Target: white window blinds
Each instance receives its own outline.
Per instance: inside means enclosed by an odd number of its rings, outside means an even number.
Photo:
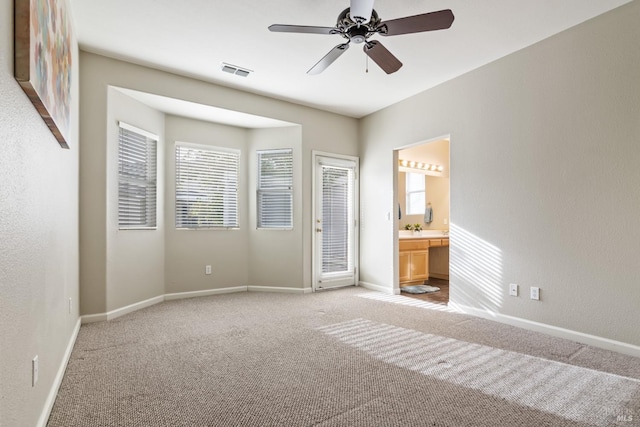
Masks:
[[[353,260],[351,254],[353,249],[351,245],[354,220],[353,213],[354,200],[353,195],[353,169],[328,166],[323,165],[322,190],[322,214],[323,218],[322,247],[322,273],[349,272],[353,270]]]
[[[424,174],[416,173],[406,173],[406,205],[407,215],[411,215],[424,214],[426,205],[425,181],[426,177]]]
[[[140,229],[156,227],[156,195],[157,181],[156,162],[157,156],[157,137],[146,132],[123,123],[119,123],[118,190],[118,220],[120,229]]]
[[[293,227],[293,160],[292,149],[280,149],[276,150],[265,150],[257,152],[258,171],[257,176],[257,228],[282,228],[289,229]]]
[[[177,144],[175,153],[176,181],[175,195],[176,199],[176,228],[238,228],[238,181],[240,152],[236,150],[181,144]]]

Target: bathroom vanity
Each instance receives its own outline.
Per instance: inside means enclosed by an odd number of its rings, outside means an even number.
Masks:
[[[449,238],[441,233],[437,234],[429,232],[425,233],[425,235],[417,234],[408,235],[400,232],[399,247],[399,281],[401,285],[412,283],[421,283],[430,278],[430,250],[435,252],[437,247],[448,251],[449,242]]]

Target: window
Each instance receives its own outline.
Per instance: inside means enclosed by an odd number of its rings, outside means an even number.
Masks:
[[[124,123],[119,122],[118,177],[118,221],[120,229],[151,229],[156,228],[156,198],[157,178],[156,173],[157,143],[158,137]]]
[[[292,149],[280,149],[278,150],[265,150],[257,152],[258,171],[257,176],[257,228],[292,228],[293,214],[293,162]]]
[[[238,181],[240,152],[235,150],[203,146],[188,145],[183,143],[177,143],[175,152],[176,170],[176,228],[238,228]]]
[[[425,186],[425,175],[417,173],[406,173],[406,205],[407,215],[411,215],[424,214],[426,205]]]

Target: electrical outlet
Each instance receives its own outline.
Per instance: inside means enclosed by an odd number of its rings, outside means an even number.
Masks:
[[[205,274],[207,275],[211,275],[212,273],[212,266],[210,265],[206,265],[205,270]]]
[[[36,355],[32,360],[32,388],[33,386],[34,388],[38,381],[39,366],[38,365],[38,356]]]
[[[513,283],[509,285],[509,295],[512,296],[517,297],[519,292],[519,286],[516,284]]]
[[[531,287],[530,290],[530,298],[533,300],[540,300],[540,288],[538,287]]]
[[[444,220],[444,225],[447,225],[448,224],[448,220],[446,217]]]

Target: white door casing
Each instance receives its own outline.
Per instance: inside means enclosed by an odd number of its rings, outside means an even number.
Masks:
[[[314,175],[313,192],[313,279],[313,291],[317,290],[354,285],[358,283],[358,171],[359,162],[356,157],[317,152],[313,152]]]

